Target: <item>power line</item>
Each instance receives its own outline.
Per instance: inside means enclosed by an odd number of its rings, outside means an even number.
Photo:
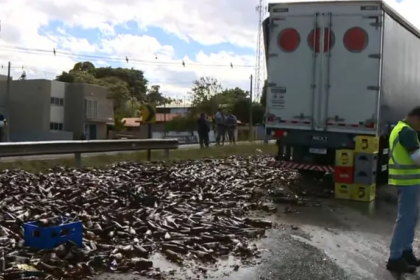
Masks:
[[[7,52],[16,53],[22,53],[32,55],[40,55],[51,56],[68,57],[89,59],[93,59],[102,60],[106,62],[120,62],[127,63],[134,62],[143,64],[148,65],[165,66],[169,67],[171,66],[182,67],[190,66],[199,67],[215,67],[244,68],[254,68],[254,65],[248,65],[244,64],[240,65],[236,65],[232,62],[228,62],[225,64],[209,64],[193,62],[185,62],[184,60],[176,61],[159,61],[157,56],[154,60],[148,60],[125,57],[109,56],[92,55],[84,54],[78,54],[66,51],[59,50],[55,49],[50,50],[30,48],[16,46],[0,45],[0,50]]]
[[[9,68],[16,70],[18,69],[23,71],[26,70],[30,70],[35,72],[39,72],[45,74],[54,75],[52,76],[57,76],[58,74],[54,72],[48,71],[34,67],[30,66],[12,66]],[[2,70],[7,71],[7,65],[2,65],[0,66]]]
[[[186,81],[168,80],[169,79],[162,81],[154,81],[148,80],[151,86],[152,85],[160,85],[161,87],[174,86],[194,86],[193,81]],[[54,72],[44,70],[34,66],[30,66],[24,65],[26,66],[11,66],[10,68],[14,70],[30,71],[44,74],[52,76],[55,78],[56,76],[61,75]],[[234,83],[234,81],[222,80],[218,79],[219,83],[224,84],[230,84]],[[0,65],[0,69],[6,71],[7,71],[7,65]]]

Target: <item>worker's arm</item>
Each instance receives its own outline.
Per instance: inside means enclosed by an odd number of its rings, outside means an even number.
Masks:
[[[409,128],[404,128],[400,131],[399,136],[399,140],[401,145],[409,152],[410,156],[415,163],[420,166],[420,148],[418,142],[418,138],[417,133],[413,130]]]

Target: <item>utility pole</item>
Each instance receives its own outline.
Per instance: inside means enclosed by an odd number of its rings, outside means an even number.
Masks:
[[[11,63],[9,60],[8,65],[7,83],[6,90],[5,118],[7,122],[6,125],[6,138],[7,142],[10,142],[10,94],[11,76]]]
[[[253,97],[253,76],[251,73],[250,78],[250,96],[249,119],[249,141],[252,141],[253,137],[252,130],[253,122],[252,117]]]
[[[266,0],[259,0],[259,4],[254,8],[258,14],[257,38],[256,46],[255,69],[254,91],[253,93],[257,101],[261,97],[262,87],[261,81],[264,80],[265,74],[265,70],[264,63],[265,65],[264,45],[262,25],[263,21],[266,16],[267,8],[266,4]]]
[[[167,100],[165,97],[164,102],[164,137],[162,138],[166,138],[166,132],[167,134],[166,127],[166,115],[167,117],[166,106]]]

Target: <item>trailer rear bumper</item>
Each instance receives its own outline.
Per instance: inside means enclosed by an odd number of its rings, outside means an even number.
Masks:
[[[267,134],[271,135],[275,139],[277,145],[286,145],[305,146],[325,148],[344,149],[354,149],[355,145],[354,138],[357,134],[353,134],[330,132],[317,131],[297,130],[287,130],[283,129],[267,128]]]
[[[355,145],[354,139],[355,135],[347,134],[342,134],[327,132],[310,131],[294,130],[277,132],[276,135],[278,135],[276,143],[278,147],[278,151],[275,160],[282,162],[282,167],[304,170],[311,170],[331,172],[334,168],[335,164],[336,150],[339,149],[354,149]]]
[[[364,180],[370,182],[375,178],[376,182],[386,181],[387,173],[388,151],[388,139],[386,135],[379,137],[374,137],[367,135],[357,135],[310,131],[285,131],[277,140],[278,151],[276,156],[276,160],[272,164],[278,167],[298,170],[299,171],[312,171],[319,172],[334,173],[336,183],[357,184],[363,184]]]
[[[275,167],[291,169],[300,170],[314,171],[321,172],[333,173],[334,171],[334,166],[330,165],[322,165],[312,164],[300,163],[284,161],[279,160],[281,161],[275,161],[270,165]]]

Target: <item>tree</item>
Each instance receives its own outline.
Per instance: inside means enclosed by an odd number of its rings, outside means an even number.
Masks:
[[[126,109],[125,104],[132,98],[132,94],[124,81],[117,77],[104,77],[106,78],[99,79],[97,84],[106,87],[108,90],[108,97],[114,100],[114,110],[119,114],[130,116],[126,114]]]
[[[249,98],[242,98],[238,100],[233,104],[231,111],[236,117],[236,118],[242,122],[247,123],[249,122],[250,101],[250,99]]]
[[[239,100],[235,103],[233,107],[232,112],[237,118],[239,120],[244,123],[249,123],[250,121],[250,99],[248,98],[244,98]],[[260,104],[256,102],[252,102],[252,114],[253,124],[260,124],[263,122],[264,112],[265,111],[264,107]]]
[[[192,133],[193,131],[197,129],[197,119],[195,118],[191,115],[187,115],[183,116],[178,116],[174,118],[170,121],[165,124],[165,130],[168,131],[188,131]]]
[[[130,92],[132,97],[134,97],[139,101],[144,102],[146,97],[148,81],[146,80],[142,71],[131,68],[132,69],[124,68],[119,68],[104,67],[100,68],[96,68],[95,73],[95,78],[102,79],[108,77],[116,77],[126,83],[126,85]]]
[[[125,121],[122,117],[118,115],[114,115],[114,130],[117,131],[121,131],[125,129]]]
[[[233,113],[239,120],[245,123],[249,123],[250,107],[251,106],[249,92],[245,91],[238,87],[225,89],[221,86],[217,79],[209,77],[203,77],[193,82],[191,93],[193,110],[186,116],[176,118],[166,124],[166,129],[170,131],[188,131],[196,129],[196,121],[200,113],[205,113],[208,115],[213,116],[221,106],[224,111]],[[253,117],[253,121],[255,124],[263,122],[264,108],[258,103],[252,103]]]
[[[261,124],[259,125],[263,124],[264,121],[265,109],[260,103],[253,103],[252,109],[253,123],[254,125]]]
[[[236,87],[236,88],[229,89],[225,89],[221,94],[226,101],[230,101],[233,102],[237,100],[249,97],[249,92],[247,91],[245,91],[240,88]]]
[[[237,116],[239,119],[238,115],[242,115],[243,107],[237,106],[235,105],[238,103],[242,103],[247,102],[248,105],[249,103],[249,92],[243,90],[237,87],[236,88],[230,89],[225,89],[220,95],[219,100],[225,111],[231,112]]]
[[[56,80],[67,83],[75,83],[76,81],[76,77],[73,75],[67,72],[63,71],[61,75],[57,76],[57,79]]]
[[[81,71],[93,74],[95,73],[95,66],[91,62],[87,61],[83,62],[79,62],[75,64],[72,71]]]
[[[138,113],[139,103],[147,101],[148,88],[147,90],[148,82],[142,71],[131,68],[121,68],[101,67],[97,68],[89,61],[77,62],[70,71],[64,72],[56,78],[56,80],[68,83],[84,83],[93,84],[105,87],[108,89],[108,97],[114,101],[114,110],[115,114],[124,117],[135,117]]]
[[[201,77],[200,79],[193,82],[193,87],[190,94],[192,98],[192,104],[194,115],[198,115],[200,113],[205,113],[209,115],[215,114],[220,104],[220,94],[223,90],[222,86],[215,78],[207,77]]]
[[[152,85],[148,90],[146,96],[146,102],[148,103],[152,103],[158,106],[171,103],[172,100],[169,98],[164,97],[160,91],[160,86],[158,85]]]

